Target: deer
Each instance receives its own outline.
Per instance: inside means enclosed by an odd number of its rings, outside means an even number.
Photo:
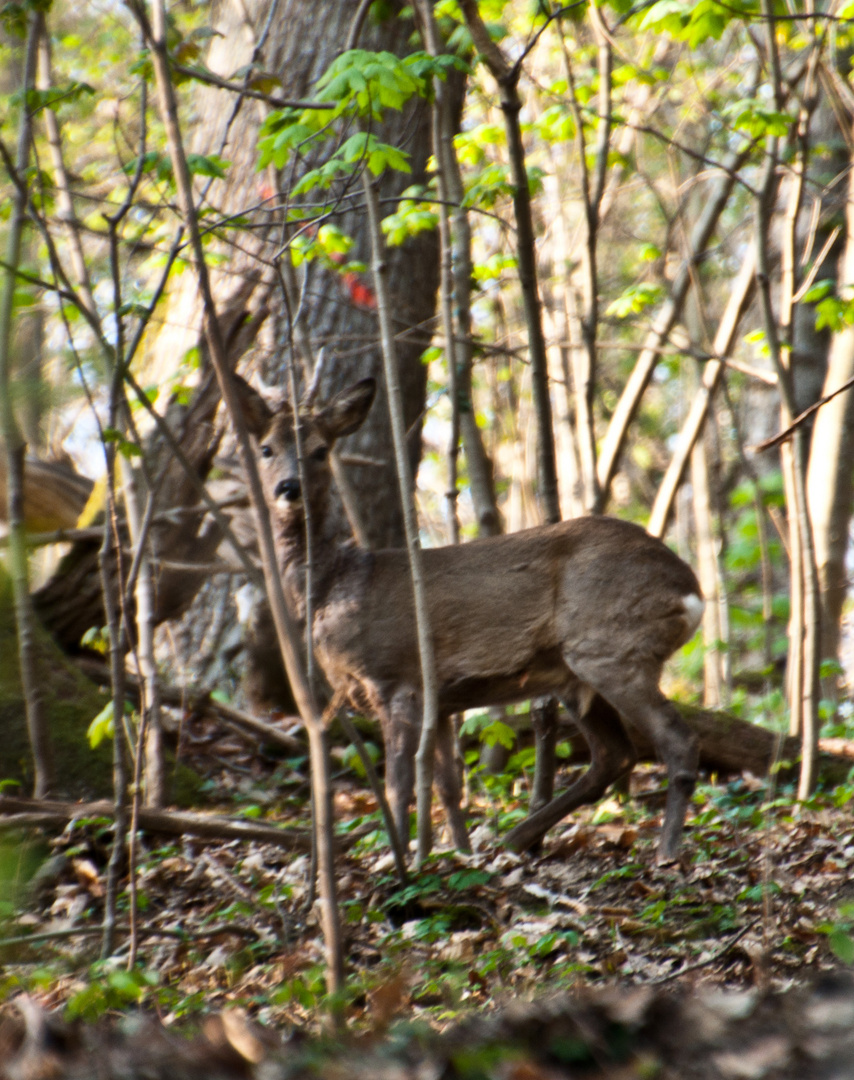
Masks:
[[[609,516],[587,516],[422,552],[426,590],[439,685],[439,706],[434,781],[456,848],[471,851],[463,809],[452,714],[477,707],[499,706],[551,695],[570,705],[590,752],[590,765],[577,781],[533,812],[502,839],[507,848],[519,852],[538,846],[548,830],[579,806],[598,801],[612,784],[629,774],[639,758],[629,733],[634,729],[648,737],[667,770],[668,788],[657,858],[664,863],[675,860],[698,770],[698,739],[659,687],[664,662],[695,634],[705,605],[693,570],[665,544],[635,524]],[[311,631],[315,655],[334,692],[356,709],[378,718],[385,748],[385,789],[402,846],[408,845],[421,717],[421,675],[407,550],[366,550],[337,539],[330,509],[331,482],[330,453],[336,442],[360,429],[375,399],[376,380],[366,377],[337,393],[324,405],[285,402],[275,409],[240,376],[234,375],[243,418],[258,450],[260,475],[271,518],[285,597],[296,617],[306,620],[306,516],[312,529]],[[303,467],[301,477],[297,452],[297,422]]]

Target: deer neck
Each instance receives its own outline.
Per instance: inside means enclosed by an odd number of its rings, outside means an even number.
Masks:
[[[276,543],[279,559],[279,564],[286,595],[296,616],[302,621],[306,617],[306,571],[310,560],[304,522],[289,527],[277,530]],[[342,550],[350,545],[341,544],[331,515],[324,514],[317,520],[311,518],[311,588],[315,611],[319,601],[328,591],[336,576],[336,570]]]

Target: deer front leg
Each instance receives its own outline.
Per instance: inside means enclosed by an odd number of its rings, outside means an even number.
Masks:
[[[415,773],[415,757],[419,742],[421,718],[418,694],[411,690],[398,690],[380,716],[385,750],[385,782],[388,800],[403,851],[408,850],[410,835],[410,809],[413,801]]]
[[[434,782],[445,811],[455,847],[459,851],[470,853],[471,847],[461,803],[460,764],[454,728],[450,715],[439,713],[437,730]]]
[[[557,700],[553,697],[539,699],[531,704],[530,715],[535,740],[535,764],[534,777],[529,805],[530,812],[535,812],[550,802],[553,796],[556,767],[556,755],[558,712]]]

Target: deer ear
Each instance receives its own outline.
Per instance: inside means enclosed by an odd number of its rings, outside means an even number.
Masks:
[[[372,378],[365,378],[337,394],[314,418],[324,437],[331,442],[356,431],[364,421],[375,397],[376,389],[376,381]]]
[[[231,377],[236,390],[243,418],[247,428],[252,435],[259,436],[270,426],[274,413],[262,396],[247,382],[240,376],[235,373]]]

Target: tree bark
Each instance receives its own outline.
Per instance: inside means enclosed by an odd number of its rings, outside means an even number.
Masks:
[[[234,93],[202,85],[196,95],[197,120],[192,148],[197,153],[220,153],[232,163],[226,179],[212,184],[209,197],[223,211],[237,213],[253,207],[253,231],[242,234],[225,271],[212,272],[212,287],[218,306],[231,292],[235,276],[258,273],[260,256],[267,262],[280,251],[283,235],[279,211],[266,208],[287,204],[289,188],[316,159],[286,167],[280,176],[255,171],[257,137],[267,106],[245,98],[238,108]],[[213,23],[220,36],[213,39],[206,64],[218,75],[227,77],[251,62],[280,77],[285,98],[309,99],[312,85],[348,43],[357,7],[348,0],[327,0],[320,29],[317,9],[301,0],[221,0]],[[301,266],[298,343],[310,369],[321,346],[327,350],[318,396],[321,401],[365,375],[376,375],[381,368],[375,298],[369,276],[354,272],[341,274],[313,263]],[[389,282],[410,467],[414,476],[422,453],[420,435],[428,372],[420,357],[432,338],[439,273],[438,238],[428,232],[388,251]],[[336,468],[356,504],[363,529],[359,540],[372,548],[404,546],[404,528],[395,480],[394,457],[384,388],[362,429],[342,442]],[[377,137],[409,152],[412,174],[389,173],[382,178],[379,195],[383,213],[393,212],[395,198],[410,184],[426,183],[430,144],[430,106],[420,100],[389,116],[373,130]],[[273,636],[269,610],[262,604],[253,616],[245,664],[249,697],[256,708],[293,705],[274,655],[267,645]],[[286,387],[285,357],[291,335],[288,310],[273,275],[261,274],[253,302],[268,306],[271,314],[253,361],[266,383]],[[191,281],[181,282],[171,298],[169,314],[159,339],[155,361],[165,375],[172,360],[194,342],[191,335],[174,328],[199,326],[199,303]],[[396,14],[376,20],[369,16],[358,33],[358,47],[404,54],[411,52],[412,21]],[[333,219],[355,241],[347,259],[368,263],[371,254],[362,199]],[[444,87],[453,128],[458,124],[464,85],[462,76],[452,73]],[[352,535],[345,511],[335,508],[342,538]],[[374,461],[374,465],[347,463],[349,453]]]
[[[252,840],[271,843],[292,851],[308,851],[311,843],[309,832],[305,829],[281,828],[260,822],[236,821],[213,815],[142,808],[139,814],[139,826],[149,831],[181,836],[188,835],[214,839]],[[0,819],[4,828],[14,829],[23,827],[55,824],[60,825],[79,817],[112,817],[115,813],[115,803],[105,800],[85,803],[0,796]],[[352,836],[346,842],[352,842]]]
[[[258,66],[280,77],[285,98],[309,99],[313,84],[346,46],[356,7],[350,0],[326,0],[320,27],[317,8],[300,0],[280,0],[273,9],[270,0],[221,0],[213,23],[220,36],[213,39],[206,64],[217,74],[227,77],[254,59]],[[375,304],[368,276],[352,272],[344,276],[311,263],[304,298],[303,320],[314,351],[325,345],[329,353],[319,390],[319,401],[364,376],[377,374],[381,367]],[[420,433],[427,372],[420,356],[431,340],[439,275],[438,237],[428,232],[388,251],[389,276],[410,460],[414,475],[420,459]],[[255,171],[257,135],[267,107],[245,99],[235,122],[229,125],[236,95],[216,87],[200,86],[196,96],[197,117],[191,148],[198,153],[221,152],[231,163],[227,178],[212,185],[209,199],[226,212],[241,212],[273,197],[276,186],[285,194],[305,166],[287,167],[279,178]],[[398,499],[388,497],[396,485],[391,436],[383,394],[362,429],[341,445],[345,458],[348,450],[382,463],[378,466],[345,464],[344,468],[362,512],[369,547],[404,546],[403,522]],[[426,183],[430,143],[430,107],[419,99],[399,113],[392,110],[374,132],[379,139],[401,147],[410,154],[411,174],[390,173],[382,178],[379,195],[383,212],[394,211],[394,200],[408,185]],[[234,276],[258,269],[257,255],[268,258],[279,250],[282,237],[277,212],[256,212],[253,233],[242,236],[225,272],[211,274],[217,302],[229,293]],[[272,277],[262,279],[257,288],[270,305],[271,315],[255,361],[266,382],[286,387],[283,353],[289,339],[286,310]],[[358,46],[404,54],[411,52],[412,21],[395,14],[377,21],[369,17],[361,29]],[[356,242],[346,258],[369,263],[370,251],[363,205],[333,219]],[[168,324],[198,326],[199,306],[190,282],[172,296]],[[158,345],[159,364],[167,365],[193,343],[193,336],[165,326]],[[464,83],[462,77],[452,74],[446,85],[451,116],[458,123]],[[341,513],[342,536],[349,532]]]
[[[786,486],[791,559],[790,590],[793,599],[800,588],[804,606],[797,621],[791,619],[789,657],[791,728],[795,728],[794,717],[799,715],[802,735],[802,763],[797,797],[804,800],[812,792],[816,776],[818,733],[818,681],[819,659],[817,640],[819,629],[818,593],[811,524],[806,499],[804,433],[795,428],[791,441],[784,446],[783,463]],[[791,356],[781,348],[780,334],[772,303],[768,256],[770,219],[779,184],[777,170],[781,143],[777,135],[766,139],[766,163],[757,193],[755,240],[757,255],[757,281],[766,341],[777,376],[781,402],[781,414],[784,427],[790,425],[795,413]],[[781,95],[773,14],[768,0],[763,0],[763,11],[768,21],[768,43],[774,69],[778,103]]]
[[[664,537],[675,497],[694,447],[702,432],[717,388],[725,372],[725,358],[729,355],[740,322],[752,299],[755,287],[755,253],[752,248],[745,257],[729,298],[714,340],[715,357],[709,359],[705,365],[700,385],[681,430],[676,448],[657,492],[648,524],[648,530],[653,536]]]
[[[849,529],[854,491],[851,478],[854,465],[854,392],[846,390],[821,407],[813,430],[807,476],[807,495],[814,536],[816,562],[821,596],[821,654],[823,658],[838,658],[841,616],[848,585],[845,558],[849,544]],[[822,395],[829,393],[854,376],[854,328],[847,326],[833,336]],[[846,227],[846,242],[838,279],[849,286],[854,279],[854,175],[849,178],[848,197],[845,213]]]
[[[472,396],[473,350],[472,345],[471,310],[472,275],[471,228],[468,209],[464,204],[465,189],[454,143],[454,136],[457,125],[450,101],[446,98],[442,112],[441,149],[442,170],[448,190],[448,197],[454,208],[453,214],[452,257],[454,315],[456,328],[455,355],[457,366],[457,405],[461,438],[468,471],[469,484],[479,536],[499,535],[503,529],[495,491],[493,464],[486,450],[482,434],[477,422]]]
[[[417,518],[412,491],[412,479],[407,456],[402,394],[398,379],[396,351],[392,330],[387,266],[380,224],[379,203],[370,173],[365,169],[362,180],[368,211],[372,250],[372,269],[379,315],[384,373],[394,447],[400,501],[403,511],[409,567],[412,584],[422,684],[422,718],[420,738],[416,759],[417,835],[417,865],[421,864],[428,858],[432,845],[431,811],[433,770],[438,719],[438,680],[428,606]],[[404,846],[409,837],[399,837]]]
[[[715,548],[716,544],[709,486],[708,463],[705,441],[701,439],[696,442],[691,457],[691,475],[696,533],[698,576],[703,596],[706,602],[702,622],[705,653],[704,658],[704,705],[713,708],[721,706],[723,685],[720,648],[724,637],[720,617],[719,592],[721,585]]]
[[[460,6],[476,47],[482,54],[485,62],[500,89],[500,104],[504,116],[509,160],[512,179],[518,272],[524,310],[530,358],[534,410],[537,420],[538,499],[541,505],[543,519],[550,524],[561,519],[559,500],[546,351],[536,267],[536,252],[530,194],[520,122],[521,100],[517,89],[522,68],[517,64],[510,64],[490,36],[474,0],[460,0]]]
[[[780,734],[727,713],[677,702],[676,706],[685,721],[699,738],[700,768],[713,773],[739,774],[745,771],[759,777],[767,776],[771,767],[782,763],[786,777],[797,776],[795,764],[800,756],[801,748],[800,738]],[[845,782],[854,761],[854,744],[833,740],[825,740],[819,758],[819,774],[826,783],[833,785]],[[557,741],[571,740],[571,752],[565,763],[572,766],[586,763],[590,757],[584,737],[569,717],[563,716],[557,726]],[[633,729],[631,735],[641,762],[655,762],[659,760],[654,745]],[[517,729],[517,736],[521,745],[529,745],[533,734],[523,726]]]
[[[735,182],[736,171],[748,155],[748,149],[740,149],[731,153],[725,161],[723,174],[716,183],[692,232],[688,257],[678,272],[671,287],[670,294],[657,315],[613,414],[601,446],[598,467],[600,503],[595,509],[601,512],[607,505],[611,483],[617,470],[630,427],[659,359],[659,351],[681,314],[692,279],[692,264],[697,264],[702,257],[717,225],[720,216],[726,207]]]
[[[5,458],[7,482],[7,517],[9,529],[9,565],[14,601],[20,674],[25,700],[27,724],[35,771],[35,796],[44,796],[53,789],[55,781],[53,750],[42,691],[42,678],[36,648],[33,608],[29,591],[29,572],[25,538],[23,486],[25,445],[12,405],[12,321],[17,272],[20,260],[28,194],[24,178],[30,162],[32,127],[29,94],[35,83],[37,48],[43,25],[43,15],[33,11],[28,18],[28,28],[15,166],[19,185],[15,189],[6,240],[4,267],[0,289],[0,450]]]
[[[208,474],[222,438],[222,426],[214,421],[220,397],[208,365],[203,363],[203,377],[189,405],[170,402],[162,422],[173,434],[170,440],[156,430],[146,442],[145,453],[151,472],[157,476],[158,513],[152,528],[152,540],[160,559],[201,566],[198,572],[160,567],[157,577],[155,623],[178,617],[186,610],[209,575],[204,566],[211,561],[224,536],[223,527],[200,506],[199,490]],[[77,652],[86,630],[104,625],[104,602],[98,564],[99,539],[84,539],[74,542],[50,579],[33,594],[33,604],[41,621],[65,652]],[[232,364],[258,329],[258,318],[232,338]],[[227,327],[243,317],[242,294],[238,294],[233,307],[224,313]],[[70,513],[81,503],[88,482],[78,484]],[[189,474],[175,456],[173,444],[178,445],[188,466]]]

